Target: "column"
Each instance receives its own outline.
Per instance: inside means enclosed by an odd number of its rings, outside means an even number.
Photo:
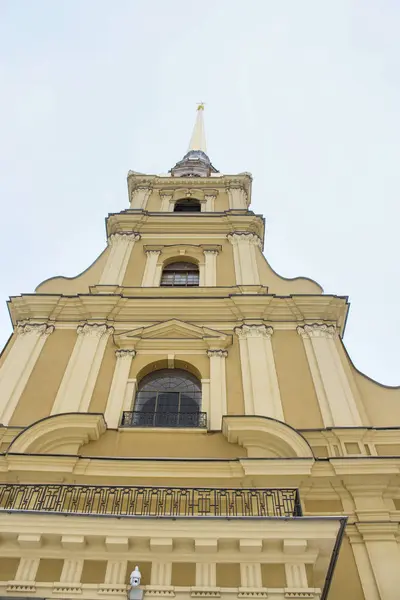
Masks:
[[[398,530],[398,523],[390,522],[373,522],[369,523],[363,522],[356,525],[359,532],[362,534],[375,578],[380,600],[398,600],[399,596],[400,582],[400,554],[396,538]]]
[[[138,209],[145,210],[146,208],[148,199],[153,189],[149,187],[138,187],[132,191],[131,197],[130,208],[133,209]]]
[[[205,588],[203,587],[216,588],[216,563],[196,563],[196,587]]]
[[[371,564],[363,538],[357,531],[355,525],[348,525],[346,528],[346,532],[349,538],[353,551],[354,557],[364,594],[366,600],[380,600],[380,598]]]
[[[51,414],[58,414],[68,412],[87,412],[109,336],[115,330],[105,324],[86,324],[78,326],[77,331],[78,336],[57,394]]]
[[[222,430],[222,417],[227,414],[226,381],[226,367],[225,363],[228,353],[226,350],[216,349],[211,349],[206,352],[210,360],[210,400],[209,421],[208,428],[211,430]]]
[[[48,337],[55,330],[53,325],[24,322],[20,322],[15,329],[16,338],[3,364],[0,369],[0,422],[4,425],[8,425],[43,347]]]
[[[234,263],[236,279],[236,285],[260,285],[260,279],[256,259],[256,247],[261,248],[261,240],[257,235],[246,232],[235,232],[227,235],[227,237],[233,247]]]
[[[265,325],[245,324],[234,329],[239,339],[240,354],[245,406],[245,414],[270,417],[280,420],[284,419],[281,399],[271,340],[273,333],[273,328]]]
[[[297,331],[302,338],[307,356],[323,420],[325,427],[338,426],[346,426],[353,427],[362,426],[361,418],[348,380],[335,343],[337,333],[335,325],[317,324],[298,326]]]
[[[204,198],[205,200],[205,204],[204,211],[207,212],[214,212],[215,210],[215,204],[216,196],[217,195],[205,194]]]
[[[245,191],[242,187],[238,186],[232,187],[234,186],[228,186],[226,190],[228,194],[229,203],[229,207],[232,211],[232,209],[247,210],[248,205],[247,202],[247,195]]]
[[[201,379],[201,388],[202,400],[201,411],[206,413],[207,415],[207,426],[209,429],[210,425],[209,419],[210,411],[210,379]]]
[[[144,251],[146,252],[146,263],[142,283],[142,287],[154,287],[159,285],[159,281],[156,281],[157,276],[159,273],[157,269],[157,265],[158,259],[161,253],[161,250],[150,250],[152,249]]]
[[[105,412],[105,419],[108,428],[115,429],[119,427],[124,403],[125,393],[129,377],[129,374],[132,361],[136,354],[135,350],[122,349],[115,351],[116,357],[116,364],[114,372]]]
[[[240,565],[241,583],[241,587],[248,588],[262,588],[262,580],[261,567],[260,563],[251,563],[241,562]]]
[[[108,240],[109,252],[106,263],[99,281],[99,285],[122,285],[129,259],[134,245],[140,238],[140,234],[133,232],[119,232],[111,235]]]
[[[168,192],[169,193],[160,191],[159,193],[161,202],[161,209],[160,207],[161,212],[171,212],[171,205],[173,208],[173,194]]]
[[[216,286],[216,261],[218,253],[218,249],[204,249],[205,262],[204,283],[205,286]]]

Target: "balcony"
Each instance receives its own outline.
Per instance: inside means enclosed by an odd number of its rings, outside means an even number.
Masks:
[[[152,427],[165,428],[169,427],[178,428],[207,428],[207,413],[203,412],[163,412],[157,411],[153,412],[141,411],[124,411],[122,416],[121,427]]]
[[[0,484],[0,512],[67,514],[86,516],[105,516],[147,518],[180,518],[178,517],[232,519],[278,517],[298,517],[302,515],[298,489],[247,489],[185,488],[114,486],[33,484]]]

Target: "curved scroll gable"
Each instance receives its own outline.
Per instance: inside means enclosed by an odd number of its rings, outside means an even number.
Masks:
[[[301,433],[285,423],[268,417],[252,416],[224,416],[223,421],[222,432],[229,442],[238,444],[246,448],[249,458],[314,458],[311,447]]]
[[[19,433],[9,446],[7,453],[34,454],[62,454],[77,455],[80,447],[90,441],[96,441],[106,431],[106,425],[103,414],[93,413],[64,413],[44,418],[32,424]]]
[[[323,289],[319,283],[310,278],[302,276],[291,278],[284,277],[276,272],[272,267],[265,256],[265,255],[261,253],[257,253],[257,260],[260,276],[261,284],[269,288],[269,292],[278,295],[305,294],[323,294]]]

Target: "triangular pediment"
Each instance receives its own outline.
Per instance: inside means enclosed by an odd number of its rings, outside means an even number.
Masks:
[[[115,335],[114,338],[117,346],[123,347],[127,347],[132,344],[136,345],[139,342],[161,342],[176,341],[199,342],[206,347],[216,346],[223,347],[230,345],[231,341],[231,336],[219,331],[185,322],[178,319],[173,319],[158,323],[146,327],[141,327]]]

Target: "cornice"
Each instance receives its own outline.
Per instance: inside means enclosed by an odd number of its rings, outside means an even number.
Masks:
[[[223,175],[216,177],[176,177],[140,174],[129,170],[127,178],[129,196],[136,188],[147,188],[167,190],[171,189],[174,190],[182,188],[198,188],[202,189],[215,188],[224,188],[234,186],[239,186],[243,188],[247,194],[251,194],[252,177],[250,173],[243,173],[232,175]]]
[[[284,323],[286,329],[291,322],[293,328],[306,322],[313,322],[317,319],[331,325],[335,325],[342,330],[346,317],[348,308],[347,299],[335,296],[302,296],[278,297],[264,293],[246,294],[238,293],[240,288],[207,288],[170,290],[166,288],[124,288],[119,295],[114,293],[88,294],[70,297],[47,294],[31,294],[13,297],[9,300],[8,305],[13,324],[26,319],[51,323],[57,326],[57,322],[64,323],[100,322],[114,327],[120,322],[138,321],[142,320],[146,322],[174,319],[196,322],[210,321],[215,323],[219,322],[235,321],[237,326],[242,325],[243,321],[265,324],[274,327],[276,323]]]

